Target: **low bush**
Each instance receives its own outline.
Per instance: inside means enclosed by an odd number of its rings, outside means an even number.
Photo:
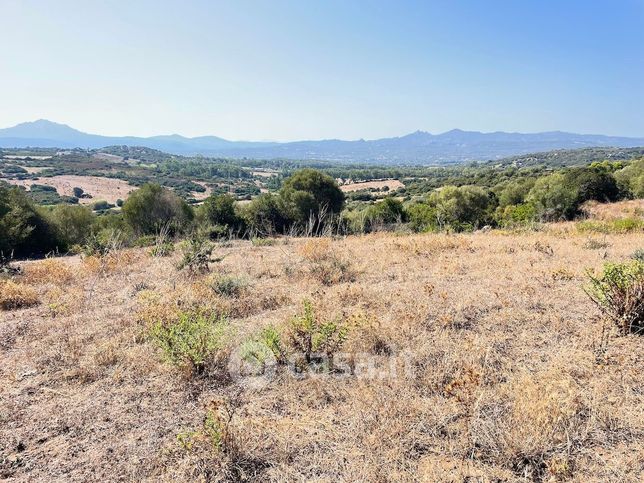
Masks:
[[[302,313],[297,315],[290,320],[287,327],[286,336],[287,343],[296,354],[304,357],[304,360],[307,364],[312,362],[312,357],[317,353],[323,353],[329,356],[341,349],[347,338],[348,332],[348,327],[339,320],[324,321],[319,318],[315,312],[312,303],[306,299],[303,303],[303,309]]]
[[[178,270],[187,270],[191,275],[208,273],[210,269],[209,264],[222,260],[219,258],[212,258],[212,253],[214,249],[213,243],[200,236],[193,236],[182,243],[182,258],[177,267]]]
[[[592,250],[609,248],[610,244],[605,240],[599,240],[590,238],[583,244],[583,248]]]
[[[222,296],[232,298],[237,298],[241,296],[247,287],[247,283],[242,279],[232,276],[220,275],[209,281],[208,285],[211,287],[214,292]]]
[[[47,259],[29,264],[25,269],[24,278],[28,283],[37,284],[51,283],[52,284],[63,284],[70,281],[73,277],[73,273],[69,266],[60,259],[52,258]]]
[[[632,259],[637,260],[643,263],[644,263],[644,249],[639,249],[635,251],[631,256]]]
[[[192,374],[202,374],[210,358],[222,349],[228,323],[226,317],[218,314],[212,314],[199,310],[192,310],[179,313],[177,318],[171,321],[157,321],[149,329],[149,336],[162,351],[166,360],[177,367],[189,369]]]
[[[590,283],[586,290],[590,298],[611,321],[616,324],[622,334],[637,333],[644,331],[644,263],[638,260],[624,263],[605,263],[601,276],[595,276],[589,273]]]
[[[174,243],[167,241],[159,241],[151,248],[149,252],[151,256],[156,257],[166,257],[170,255],[174,252],[175,248]]]
[[[39,304],[39,299],[34,289],[24,284],[14,282],[10,280],[0,281],[0,309],[9,311],[33,306]]]
[[[624,218],[620,219],[607,221],[582,221],[577,223],[576,227],[579,232],[584,233],[591,232],[591,233],[614,234],[629,233],[631,232],[644,231],[644,220],[633,218]]]
[[[340,256],[337,252],[332,249],[330,240],[326,238],[308,240],[301,248],[300,252],[303,256],[310,264],[310,274],[321,283],[324,285],[330,285],[342,282],[350,282],[355,280],[355,273],[349,260]]]

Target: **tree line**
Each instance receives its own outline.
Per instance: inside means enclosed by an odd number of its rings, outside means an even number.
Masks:
[[[423,195],[407,199],[394,196],[370,203],[357,202],[349,203],[332,176],[311,168],[302,169],[285,179],[277,192],[261,194],[247,203],[240,203],[228,194],[213,194],[200,206],[191,206],[172,190],[153,183],[145,184],[131,194],[119,212],[94,213],[87,207],[74,205],[38,206],[19,188],[0,184],[0,252],[6,257],[12,254],[18,257],[41,255],[53,251],[66,252],[85,243],[91,238],[97,240],[118,234],[124,244],[136,244],[141,237],[149,237],[163,232],[176,237],[195,234],[213,239],[223,237],[258,237],[282,234],[313,235],[325,233],[354,234],[405,226],[414,231],[471,230],[487,225],[504,227],[540,221],[570,220],[579,214],[583,203],[590,200],[605,202],[628,198],[644,197],[644,158],[625,165],[614,162],[597,162],[585,167],[570,168],[537,177],[519,177],[500,182],[491,188],[471,185],[459,186],[443,186]]]

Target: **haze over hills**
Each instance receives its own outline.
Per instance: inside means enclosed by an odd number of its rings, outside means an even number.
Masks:
[[[371,140],[359,140],[349,141],[333,139],[312,141],[268,142],[230,141],[216,136],[186,137],[175,134],[146,137],[125,136],[121,137],[105,136],[81,132],[67,125],[44,120],[22,123],[10,128],[0,129],[0,147],[22,147],[99,148],[110,145],[142,146],[182,155],[198,155],[237,158],[264,158],[316,159],[351,162],[412,163],[448,164],[476,160],[488,160],[529,153],[563,149],[594,147],[629,147],[644,146],[644,138],[636,138],[570,133],[558,131],[535,133],[481,132],[456,129],[440,134],[418,131],[404,136]]]

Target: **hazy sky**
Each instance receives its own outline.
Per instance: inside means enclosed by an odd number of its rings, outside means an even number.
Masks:
[[[525,131],[564,130],[585,133],[644,136],[644,0],[447,0],[443,1],[275,0],[188,1],[0,0],[0,128],[40,117],[67,124],[87,132],[110,135],[147,135],[177,133],[189,136],[211,134],[231,139],[280,140],[332,138],[355,139],[399,135],[420,129],[436,133],[451,129]]]

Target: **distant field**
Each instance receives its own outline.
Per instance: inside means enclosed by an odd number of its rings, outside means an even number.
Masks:
[[[388,179],[386,180],[376,180],[364,182],[360,182],[347,184],[340,186],[341,190],[345,192],[349,192],[361,190],[366,189],[379,189],[387,187],[391,190],[395,190],[404,187],[404,184],[400,181],[396,179]]]
[[[603,204],[595,202],[590,202],[585,205],[584,210],[587,213],[593,218],[603,220],[611,220],[629,217],[640,217],[644,216],[644,199],[637,199],[635,200],[630,200],[613,203],[607,203]]]
[[[78,201],[83,204],[90,204],[98,200],[104,200],[110,203],[115,203],[117,199],[126,199],[130,192],[137,188],[122,180],[118,179],[89,176],[67,175],[47,177],[40,178],[36,180],[19,180],[11,179],[6,181],[12,184],[28,188],[33,184],[45,185],[55,187],[60,195],[69,196],[73,196],[73,187],[80,187],[93,198],[83,198]]]

